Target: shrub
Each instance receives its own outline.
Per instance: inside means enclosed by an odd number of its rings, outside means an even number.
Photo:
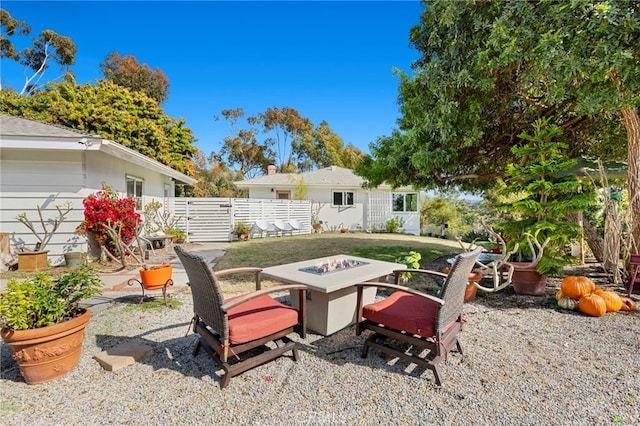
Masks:
[[[79,302],[92,296],[100,293],[101,282],[96,270],[86,265],[72,270],[55,278],[46,272],[40,272],[30,278],[20,281],[14,277],[7,282],[7,290],[0,295],[0,328],[12,330],[24,330],[54,325],[72,318],[80,314]]]
[[[123,242],[129,244],[135,237],[136,229],[141,222],[141,216],[135,211],[136,205],[135,201],[132,197],[120,198],[117,193],[107,185],[103,183],[103,189],[94,194],[90,194],[83,200],[84,212],[84,220],[75,230],[81,234],[93,234],[96,242],[99,246],[104,246],[112,252],[115,248],[115,244],[109,237],[107,231],[102,224],[107,224],[117,229]]]

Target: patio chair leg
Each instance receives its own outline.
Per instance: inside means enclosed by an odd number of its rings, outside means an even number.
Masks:
[[[457,338],[456,340],[456,346],[458,351],[462,356],[464,360],[464,353],[463,348],[459,340]]]
[[[200,339],[198,339],[194,348],[193,353],[192,351],[192,356],[197,356],[202,345]]]

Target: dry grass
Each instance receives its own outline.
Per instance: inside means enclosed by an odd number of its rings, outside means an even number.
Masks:
[[[422,253],[421,266],[442,255],[461,252],[463,248],[455,241],[401,234],[333,233],[325,233],[286,237],[275,237],[233,242],[223,257],[216,259],[215,270],[219,270],[244,266],[258,266],[264,268],[276,265],[341,254],[358,256],[387,261],[395,261],[412,250]],[[223,287],[224,293],[233,293],[251,290],[251,276],[236,275],[232,277],[225,277]],[[281,284],[276,282],[265,281],[262,286],[267,287]]]

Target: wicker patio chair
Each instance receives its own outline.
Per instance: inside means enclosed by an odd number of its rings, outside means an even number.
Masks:
[[[302,285],[286,285],[260,290],[261,269],[252,267],[228,269],[214,273],[204,257],[186,251],[181,247],[175,245],[174,249],[185,268],[191,289],[194,307],[193,330],[199,336],[193,355],[197,355],[202,346],[224,371],[221,388],[228,386],[231,378],[245,371],[274,359],[291,350],[295,362],[299,357],[295,343],[286,336],[296,331],[303,339],[305,337],[306,323],[305,303],[306,299],[306,287]],[[218,281],[218,277],[234,273],[247,273],[255,273],[256,291],[229,298],[225,300]],[[298,290],[300,310],[287,306],[273,299],[269,293]],[[265,345],[270,342],[275,343],[274,349]],[[262,351],[247,352],[260,347]]]
[[[378,283],[362,283],[357,285],[357,319],[356,334],[360,335],[364,330],[370,330],[374,333],[366,339],[362,353],[363,358],[368,355],[369,348],[373,348],[409,362],[433,371],[436,385],[440,386],[442,382],[438,367],[440,361],[447,358],[449,350],[455,346],[462,355],[463,350],[458,338],[464,323],[462,312],[468,277],[482,248],[478,248],[473,251],[458,255],[448,275],[438,272],[419,269],[402,270],[409,271],[413,274],[429,274],[444,278],[443,286],[436,297],[401,285]],[[380,301],[363,306],[363,287],[374,286],[395,290],[391,295]],[[401,350],[401,344],[413,345],[410,350]],[[429,351],[421,356],[425,349]]]

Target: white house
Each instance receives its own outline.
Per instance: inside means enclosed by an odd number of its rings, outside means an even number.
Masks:
[[[86,251],[86,241],[75,233],[75,228],[83,219],[82,198],[101,189],[104,182],[123,196],[134,196],[140,207],[155,199],[166,204],[169,197],[175,196],[175,183],[193,184],[197,181],[188,176],[113,141],[72,129],[8,115],[0,115],[0,228],[3,250],[15,250],[21,247],[32,250],[37,242],[36,237],[22,224],[14,218],[23,211],[40,228],[37,207],[41,207],[45,221],[57,217],[56,205],[64,205],[68,200],[74,208],[47,247],[50,262],[54,264],[61,263],[63,253],[74,251]]]
[[[270,166],[267,175],[242,181],[236,182],[237,187],[249,189],[249,199],[306,199],[312,201],[312,215],[322,222],[325,230],[336,230],[343,229],[372,231],[385,230],[386,223],[390,220],[397,220],[403,224],[399,229],[404,232],[419,235],[420,229],[418,191],[406,187],[394,189],[387,185],[382,185],[374,190],[363,189],[364,179],[358,176],[350,169],[334,166],[303,173],[276,173],[275,166]]]

